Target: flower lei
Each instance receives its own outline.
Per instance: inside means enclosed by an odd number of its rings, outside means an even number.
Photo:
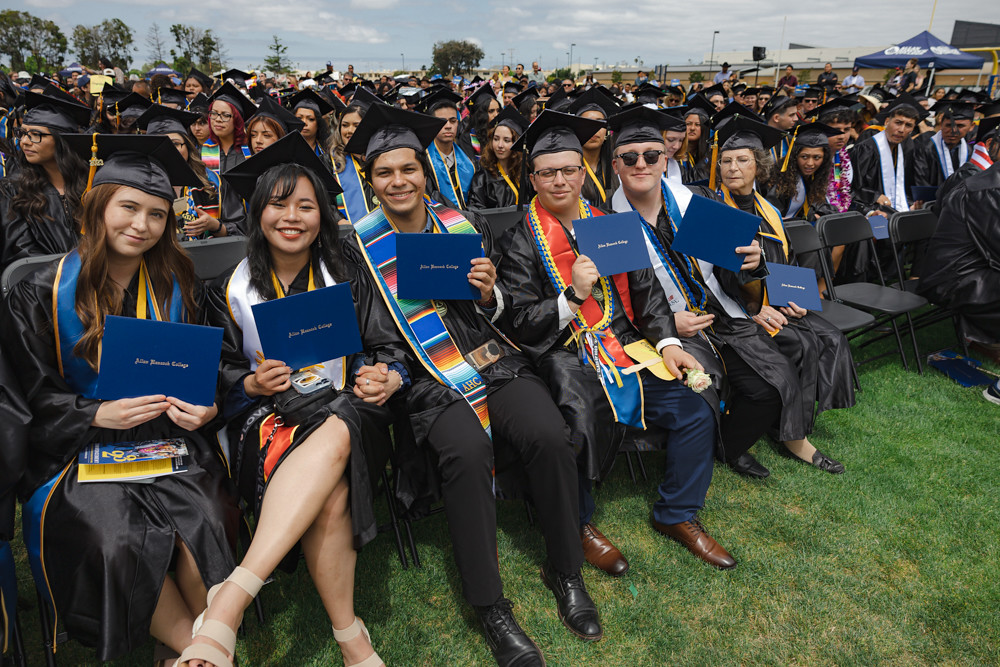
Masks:
[[[852,202],[851,189],[852,166],[846,149],[842,149],[836,154],[832,170],[832,175],[827,185],[826,200],[839,212],[846,212],[850,207]]]

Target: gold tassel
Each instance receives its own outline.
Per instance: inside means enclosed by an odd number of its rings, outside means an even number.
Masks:
[[[717,129],[713,139],[711,158],[711,166],[709,188],[714,191],[716,188],[716,182],[717,172],[719,168],[718,161],[718,154],[719,150],[718,141],[718,131]]]
[[[786,172],[788,167],[790,156],[794,145],[798,130],[800,126],[796,126],[795,130],[792,136],[792,138],[785,156],[781,170],[781,172]]]
[[[93,136],[91,151],[92,154],[89,163],[89,170],[87,183],[85,192],[89,192],[92,188],[95,175],[98,167],[103,165],[103,161],[97,158],[98,148],[97,141],[98,133],[94,133]]]

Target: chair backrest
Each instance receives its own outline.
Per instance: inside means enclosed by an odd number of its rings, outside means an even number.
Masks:
[[[479,210],[475,212],[485,217],[489,226],[491,235],[494,240],[498,240],[507,230],[519,222],[527,213],[526,209],[518,210],[517,206]]]
[[[798,255],[819,251],[824,248],[823,244],[815,228],[810,224],[803,221],[801,224],[793,224],[785,223],[785,230],[793,250]]]
[[[889,217],[889,234],[894,244],[904,244],[929,239],[935,232],[937,225],[937,218],[932,211],[925,209],[910,211],[898,212]]]
[[[865,216],[859,212],[847,212],[822,216],[817,223],[817,231],[825,246],[829,248],[837,246],[847,245],[870,240],[874,238],[871,226]]]
[[[197,277],[204,281],[210,281],[226,273],[232,269],[247,255],[247,236],[228,236],[226,237],[181,242],[182,248],[186,251],[193,261]]]
[[[17,283],[30,277],[37,271],[57,259],[63,256],[62,254],[53,254],[49,255],[28,257],[17,260],[11,263],[3,272],[2,277],[0,277],[0,287],[2,287],[2,294],[6,295]]]

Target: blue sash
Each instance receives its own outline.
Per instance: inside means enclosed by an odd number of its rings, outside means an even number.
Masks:
[[[362,219],[370,212],[367,205],[367,197],[365,193],[360,169],[354,156],[347,154],[345,158],[345,169],[340,173],[335,175],[343,191],[343,205],[341,212],[352,224]]]
[[[475,166],[468,156],[457,146],[453,147],[459,184],[453,183],[449,171],[435,141],[427,148],[427,154],[431,162],[439,190],[454,204],[461,208],[465,208],[468,194],[475,171]],[[456,191],[456,186],[461,189]]]
[[[56,341],[57,360],[60,373],[73,390],[87,398],[96,398],[98,376],[84,359],[74,353],[74,347],[83,336],[83,325],[76,311],[76,300],[77,282],[82,263],[78,252],[75,248],[60,260],[53,288],[53,324]],[[169,320],[173,322],[184,322],[183,301],[178,283],[174,280],[170,305]],[[159,305],[156,301],[150,284],[145,290],[147,312],[157,319],[161,319],[159,315]]]

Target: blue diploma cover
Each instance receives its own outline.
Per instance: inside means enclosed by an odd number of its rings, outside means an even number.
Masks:
[[[575,220],[573,224],[579,253],[588,257],[595,263],[601,276],[609,276],[650,267],[651,263],[645,242],[645,237],[641,227],[642,223],[638,213],[632,211],[622,213]]]
[[[210,406],[214,403],[220,361],[223,332],[221,328],[127,317],[106,316],[97,391],[99,398],[111,400],[161,394],[179,399],[195,405]]]
[[[911,186],[911,191],[912,201],[919,201],[928,202],[936,200],[938,187],[936,186]]]
[[[888,220],[884,215],[874,215],[867,218],[872,229],[873,233],[875,239],[880,240],[889,239]]]
[[[740,271],[745,257],[736,253],[734,248],[750,246],[760,226],[760,218],[724,204],[695,194],[688,206],[672,244],[672,250],[694,257],[735,272]]]
[[[471,270],[471,259],[483,256],[482,238],[480,234],[458,234],[420,233],[410,234],[396,233],[396,243],[397,297],[403,299],[436,300],[479,300],[482,296],[479,290],[469,282],[468,274]]]
[[[770,305],[775,307],[788,306],[790,301],[800,307],[810,310],[823,311],[818,288],[816,273],[814,269],[776,263],[768,263],[769,274],[766,279],[767,292]]]
[[[252,308],[259,338],[266,358],[280,360],[293,369],[299,369],[358,352],[362,347],[350,285],[342,283],[331,286],[256,304]]]

